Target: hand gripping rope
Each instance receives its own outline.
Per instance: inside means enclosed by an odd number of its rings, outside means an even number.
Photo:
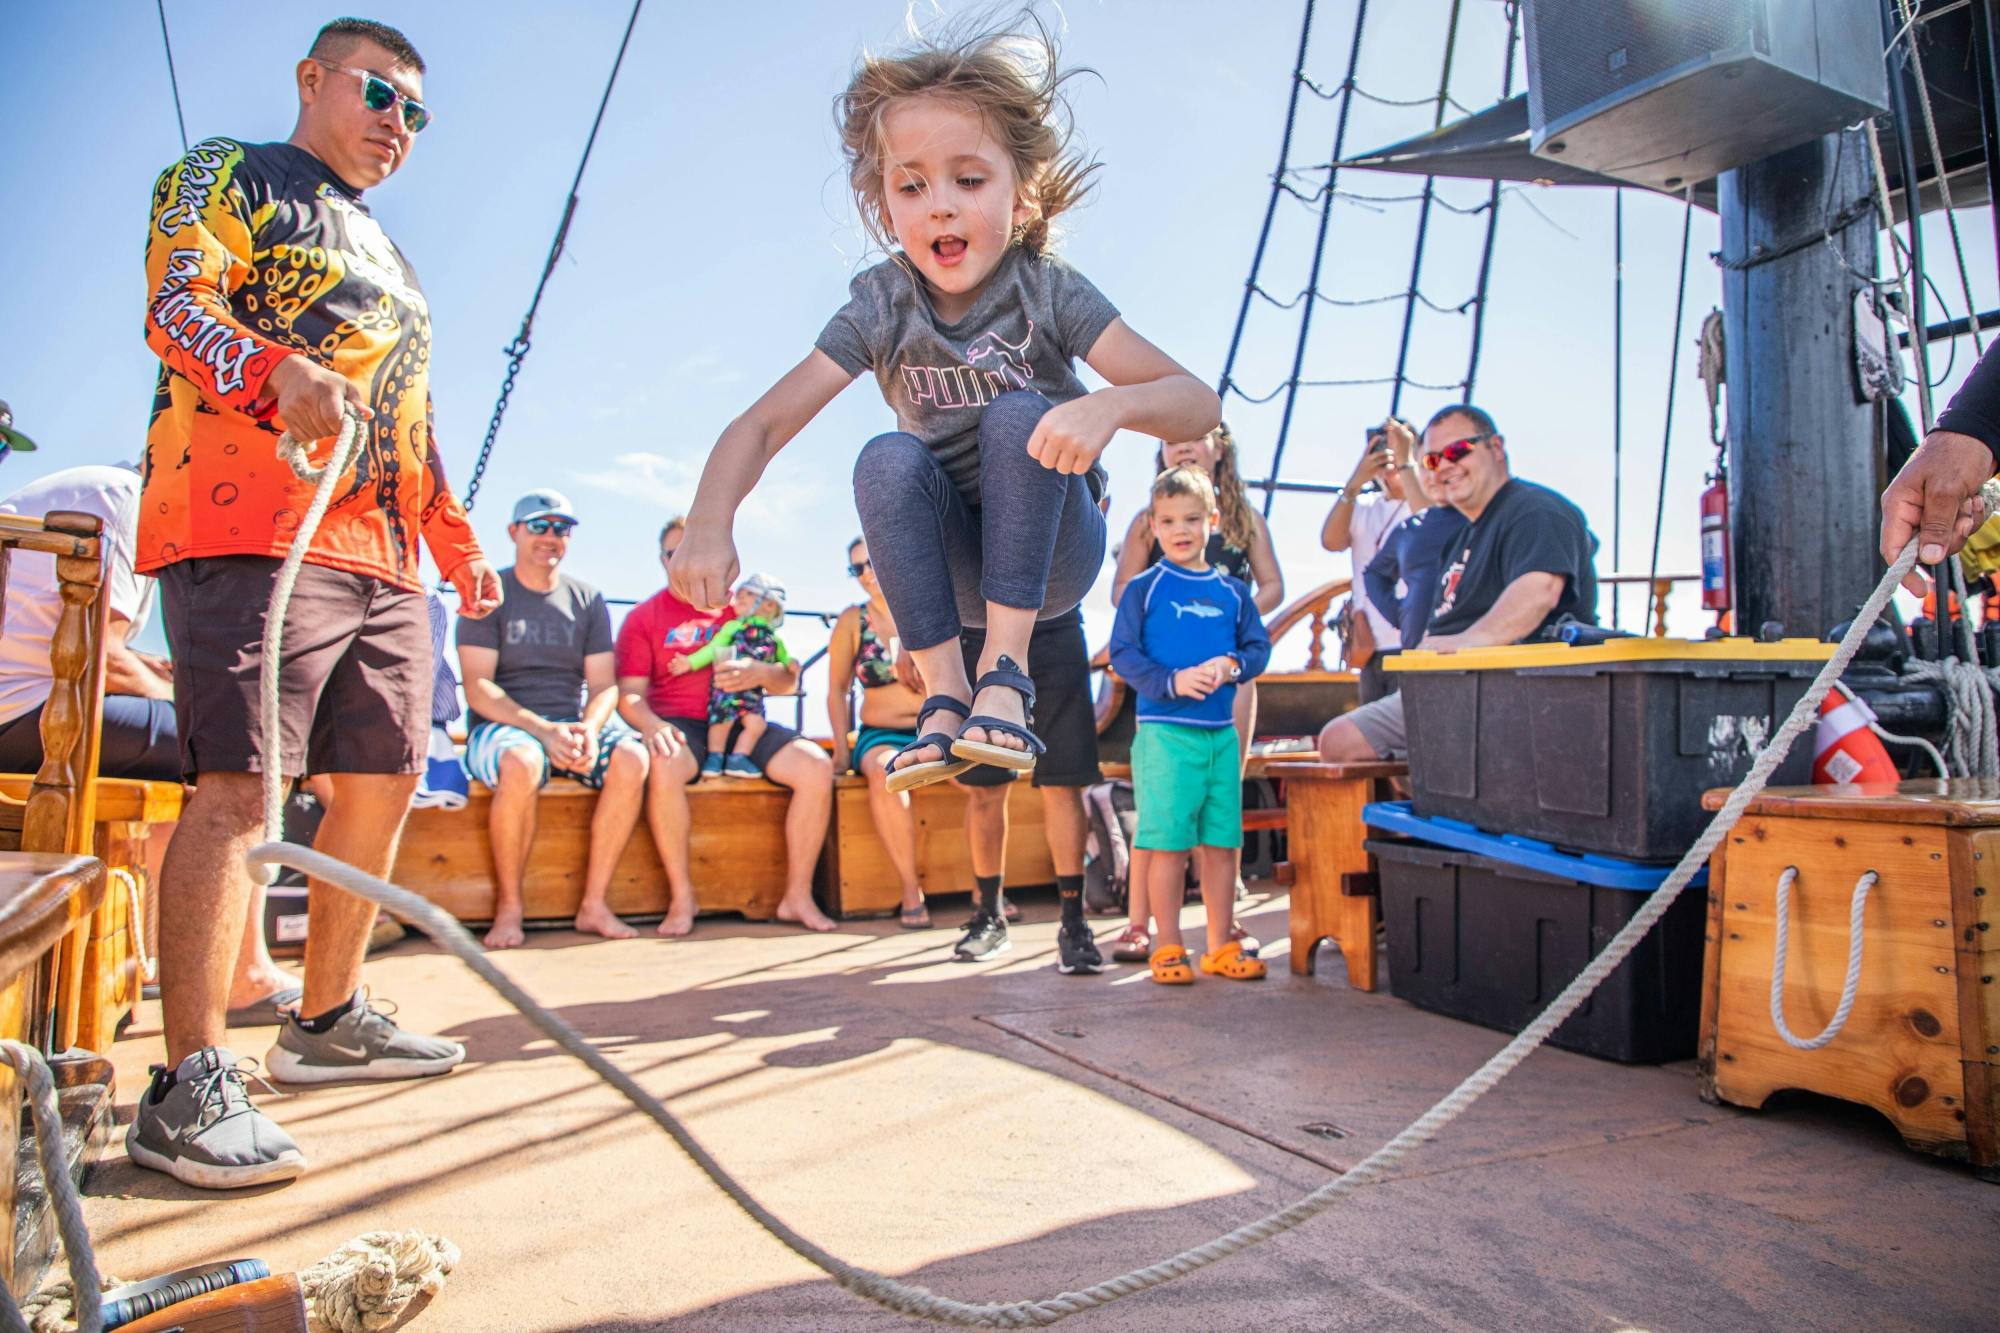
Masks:
[[[1620,963],[1667,911],[1766,783],[1797,737],[1817,719],[1817,709],[1916,560],[1917,542],[1912,539],[1877,585],[1825,666],[1758,756],[1745,778],[1656,892],[1540,1016],[1446,1096],[1367,1158],[1298,1200],[1202,1245],[1090,1286],[1039,1299],[990,1304],[959,1301],[847,1262],[803,1236],[764,1206],[707,1151],[682,1122],[655,1097],[497,968],[477,943],[455,920],[431,902],[319,852],[280,841],[284,782],[279,763],[265,763],[266,842],[250,850],[245,860],[261,875],[284,865],[366,899],[407,920],[473,971],[541,1031],[662,1128],[711,1181],[757,1224],[842,1287],[889,1310],[961,1327],[1018,1328],[1043,1326],[1173,1280],[1299,1226],[1363,1186],[1378,1181],[1500,1082],[1548,1038]],[[284,601],[358,433],[351,421],[344,429],[282,570],[267,625],[263,704],[267,756],[277,757],[277,672]],[[70,1246],[72,1266],[92,1267],[86,1236]],[[51,1172],[50,1182],[59,1199],[75,1197],[65,1172]]]

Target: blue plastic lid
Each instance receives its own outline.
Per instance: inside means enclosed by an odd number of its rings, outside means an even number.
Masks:
[[[1468,823],[1444,817],[1424,817],[1414,814],[1411,802],[1377,802],[1364,805],[1363,821],[1372,827],[1460,851],[1476,854],[1531,870],[1600,887],[1650,893],[1663,883],[1674,867],[1598,855],[1563,852],[1549,843],[1517,835],[1487,833]],[[1690,880],[1691,887],[1706,886],[1707,866],[1703,865]]]

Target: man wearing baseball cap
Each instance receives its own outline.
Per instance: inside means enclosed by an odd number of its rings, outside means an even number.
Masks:
[[[567,498],[552,489],[536,489],[518,499],[507,531],[515,546],[515,564],[501,572],[502,604],[491,618],[459,622],[458,648],[464,691],[474,718],[464,755],[468,772],[492,790],[488,832],[495,865],[496,896],[493,923],[484,940],[489,949],[516,947],[525,941],[522,881],[536,831],[538,793],[552,776],[572,779],[598,792],[581,902],[574,919],[576,929],[620,940],[636,933],[605,905],[611,878],[648,796],[649,753],[635,732],[618,719],[613,637],[608,606],[599,591],[558,571],[579,520]]]

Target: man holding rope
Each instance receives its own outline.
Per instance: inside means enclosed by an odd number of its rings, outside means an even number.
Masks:
[[[428,745],[433,660],[417,552],[419,535],[472,619],[497,607],[501,590],[442,474],[430,430],[428,308],[414,275],[360,199],[402,165],[430,117],[421,99],[422,59],[399,31],[367,20],[339,19],[325,26],[295,71],[299,117],[286,143],[202,142],[157,182],[148,244],[147,341],[163,362],[147,444],[136,566],[161,580],[184,775],[196,786],[161,874],[161,982],[169,1065],[157,1067],[126,1139],[131,1160],[200,1188],[231,1188],[296,1177],[306,1160],[291,1138],[250,1104],[235,1056],[221,1045],[230,971],[250,892],[243,855],[262,840],[260,777],[268,765],[327,776],[334,799],[314,845],[369,874],[386,875]],[[464,1057],[459,1043],[405,1032],[369,1003],[360,978],[374,904],[313,881],[302,1003],[287,1014],[266,1063],[285,1082],[407,1078],[446,1072]],[[347,416],[360,422],[361,445],[308,549],[285,624],[278,690],[282,755],[263,749],[259,687],[260,646],[277,573],[315,490],[276,456],[280,431],[307,442],[338,435]]]
[[[1962,548],[1970,534],[1990,517],[1978,498],[1981,485],[2000,469],[2000,342],[1989,347],[1924,441],[1884,492],[1880,550],[1886,563],[1892,563],[1913,537],[1920,537],[1919,564],[1936,565]],[[1912,572],[1904,585],[1918,597],[1930,591],[1921,576]]]

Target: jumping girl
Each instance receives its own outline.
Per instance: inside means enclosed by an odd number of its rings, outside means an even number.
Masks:
[[[865,57],[835,107],[852,189],[863,224],[890,257],[853,279],[850,301],[825,326],[809,355],[724,430],[706,465],[669,578],[675,593],[698,607],[720,604],[739,569],[732,531],[736,511],[777,452],[863,370],[873,372],[900,428],[867,442],[856,461],[853,486],[867,545],[902,639],[928,688],[913,741],[890,759],[891,791],[947,779],[978,763],[1030,770],[1043,746],[1029,728],[1034,693],[1025,665],[1034,623],[1072,611],[1092,585],[1106,553],[1101,452],[1121,428],[1175,441],[1201,437],[1219,422],[1217,395],[1129,327],[1094,285],[1051,255],[1051,223],[1085,196],[1096,167],[1071,150],[1055,42],[1032,18],[1029,33],[992,32],[928,42],[891,57]],[[969,680],[957,640],[967,624],[986,628],[976,682]],[[1071,365],[1078,355],[1112,387],[1087,393]]]
[[[1252,506],[1242,479],[1236,447],[1225,422],[1198,439],[1161,443],[1156,459],[1156,474],[1184,465],[1196,465],[1208,474],[1215,491],[1221,521],[1207,541],[1205,562],[1254,589],[1253,599],[1259,615],[1268,616],[1283,602],[1283,578],[1268,526]],[[1114,940],[1112,957],[1117,961],[1146,961],[1152,949],[1152,910],[1144,890],[1152,853],[1135,849],[1128,878],[1128,927]],[[1161,559],[1161,547],[1151,530],[1150,505],[1136,513],[1120,546],[1111,599],[1116,605],[1129,581]],[[1247,681],[1235,692],[1234,722],[1245,763],[1254,734],[1257,710],[1256,681]],[[1231,935],[1253,952],[1255,946],[1238,924]],[[1177,912],[1179,903],[1166,905]]]

